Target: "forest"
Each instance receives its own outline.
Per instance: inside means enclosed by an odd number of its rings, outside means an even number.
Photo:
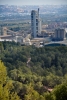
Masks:
[[[39,48],[35,47],[34,45],[30,46],[22,46],[18,43],[13,42],[9,42],[3,41],[5,42],[0,42],[0,100],[67,100],[67,46],[56,46],[54,47],[50,46],[46,46]]]

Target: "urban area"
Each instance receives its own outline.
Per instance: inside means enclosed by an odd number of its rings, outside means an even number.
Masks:
[[[67,31],[67,16],[66,12],[67,6],[63,5],[65,6],[59,5],[61,6],[42,6],[44,5],[40,6],[12,6],[4,5],[0,5],[0,20],[1,18],[0,23],[0,41],[13,41],[18,42],[22,45],[35,45],[37,47],[41,47],[47,45],[67,45],[67,39],[66,41],[67,33],[66,35]]]

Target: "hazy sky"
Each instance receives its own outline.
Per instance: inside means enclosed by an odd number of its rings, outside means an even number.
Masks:
[[[67,0],[0,0],[0,5],[3,4],[16,5],[56,5],[59,4],[57,5],[67,4]]]

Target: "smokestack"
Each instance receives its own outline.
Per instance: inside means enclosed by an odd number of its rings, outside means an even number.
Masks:
[[[38,15],[39,13],[39,7],[38,9]]]

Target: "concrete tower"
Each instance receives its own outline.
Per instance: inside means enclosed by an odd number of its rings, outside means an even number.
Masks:
[[[66,35],[65,29],[63,29],[57,28],[59,29],[55,29],[54,38],[56,41],[62,41],[66,39],[65,35]]]
[[[39,17],[39,9],[38,7],[38,11],[32,10],[31,13],[31,27],[32,35],[31,33],[32,38],[36,38],[38,34],[41,34],[41,21]]]

